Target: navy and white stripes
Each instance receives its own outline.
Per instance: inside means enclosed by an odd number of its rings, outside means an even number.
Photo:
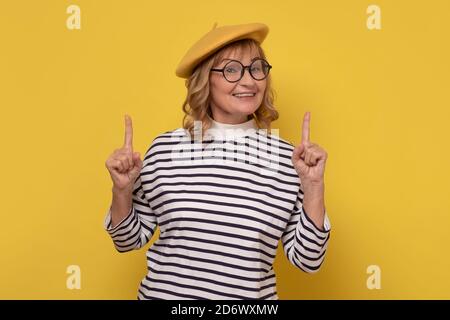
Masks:
[[[112,229],[110,210],[105,219],[105,228],[111,236],[117,251],[124,252],[141,248],[150,240],[158,225],[160,229],[160,236],[147,251],[148,274],[140,283],[138,299],[278,299],[275,274],[272,266],[280,238],[286,255],[293,265],[306,272],[317,272],[324,259],[330,232],[329,219],[325,216],[324,232],[317,228],[305,212],[302,205],[303,194],[300,180],[291,162],[292,144],[276,136],[255,131],[228,139],[212,136],[207,140],[191,142],[183,128],[163,133],[155,138],[145,155],[142,171],[134,185],[133,206],[128,216]]]

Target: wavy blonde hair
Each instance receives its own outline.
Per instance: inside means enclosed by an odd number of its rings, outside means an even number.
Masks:
[[[193,73],[185,82],[187,90],[187,95],[182,107],[184,114],[182,125],[184,129],[188,130],[192,139],[194,136],[194,121],[201,121],[202,125],[202,138],[207,129],[211,128],[211,122],[208,115],[212,118],[212,113],[210,107],[210,88],[209,81],[210,69],[220,61],[228,50],[241,52],[246,49],[252,50],[256,49],[260,58],[266,59],[266,55],[260,45],[255,41],[251,39],[243,39],[232,43],[224,47],[220,50],[200,63],[195,69]],[[266,87],[261,104],[258,109],[250,116],[254,118],[259,129],[266,129],[269,134],[271,131],[271,122],[277,120],[279,115],[273,103],[275,96],[275,92],[271,85],[271,76],[270,73],[266,79]]]

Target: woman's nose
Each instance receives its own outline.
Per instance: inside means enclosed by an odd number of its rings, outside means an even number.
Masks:
[[[239,82],[242,83],[253,83],[256,81],[253,78],[250,73],[250,69],[249,67],[245,67],[244,69],[244,73],[242,77]]]

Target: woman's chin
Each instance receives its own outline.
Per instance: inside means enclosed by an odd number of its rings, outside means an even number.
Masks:
[[[249,115],[255,112],[258,108],[258,106],[253,103],[238,103],[240,104],[235,104],[233,109],[237,112]]]

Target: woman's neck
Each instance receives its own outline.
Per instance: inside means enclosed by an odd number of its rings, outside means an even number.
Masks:
[[[207,132],[215,137],[221,138],[232,137],[238,137],[242,136],[247,135],[253,132],[257,129],[257,125],[255,119],[252,117],[251,119],[244,122],[235,124],[225,123],[214,120],[211,116],[207,115],[210,121],[211,121],[211,125]]]

